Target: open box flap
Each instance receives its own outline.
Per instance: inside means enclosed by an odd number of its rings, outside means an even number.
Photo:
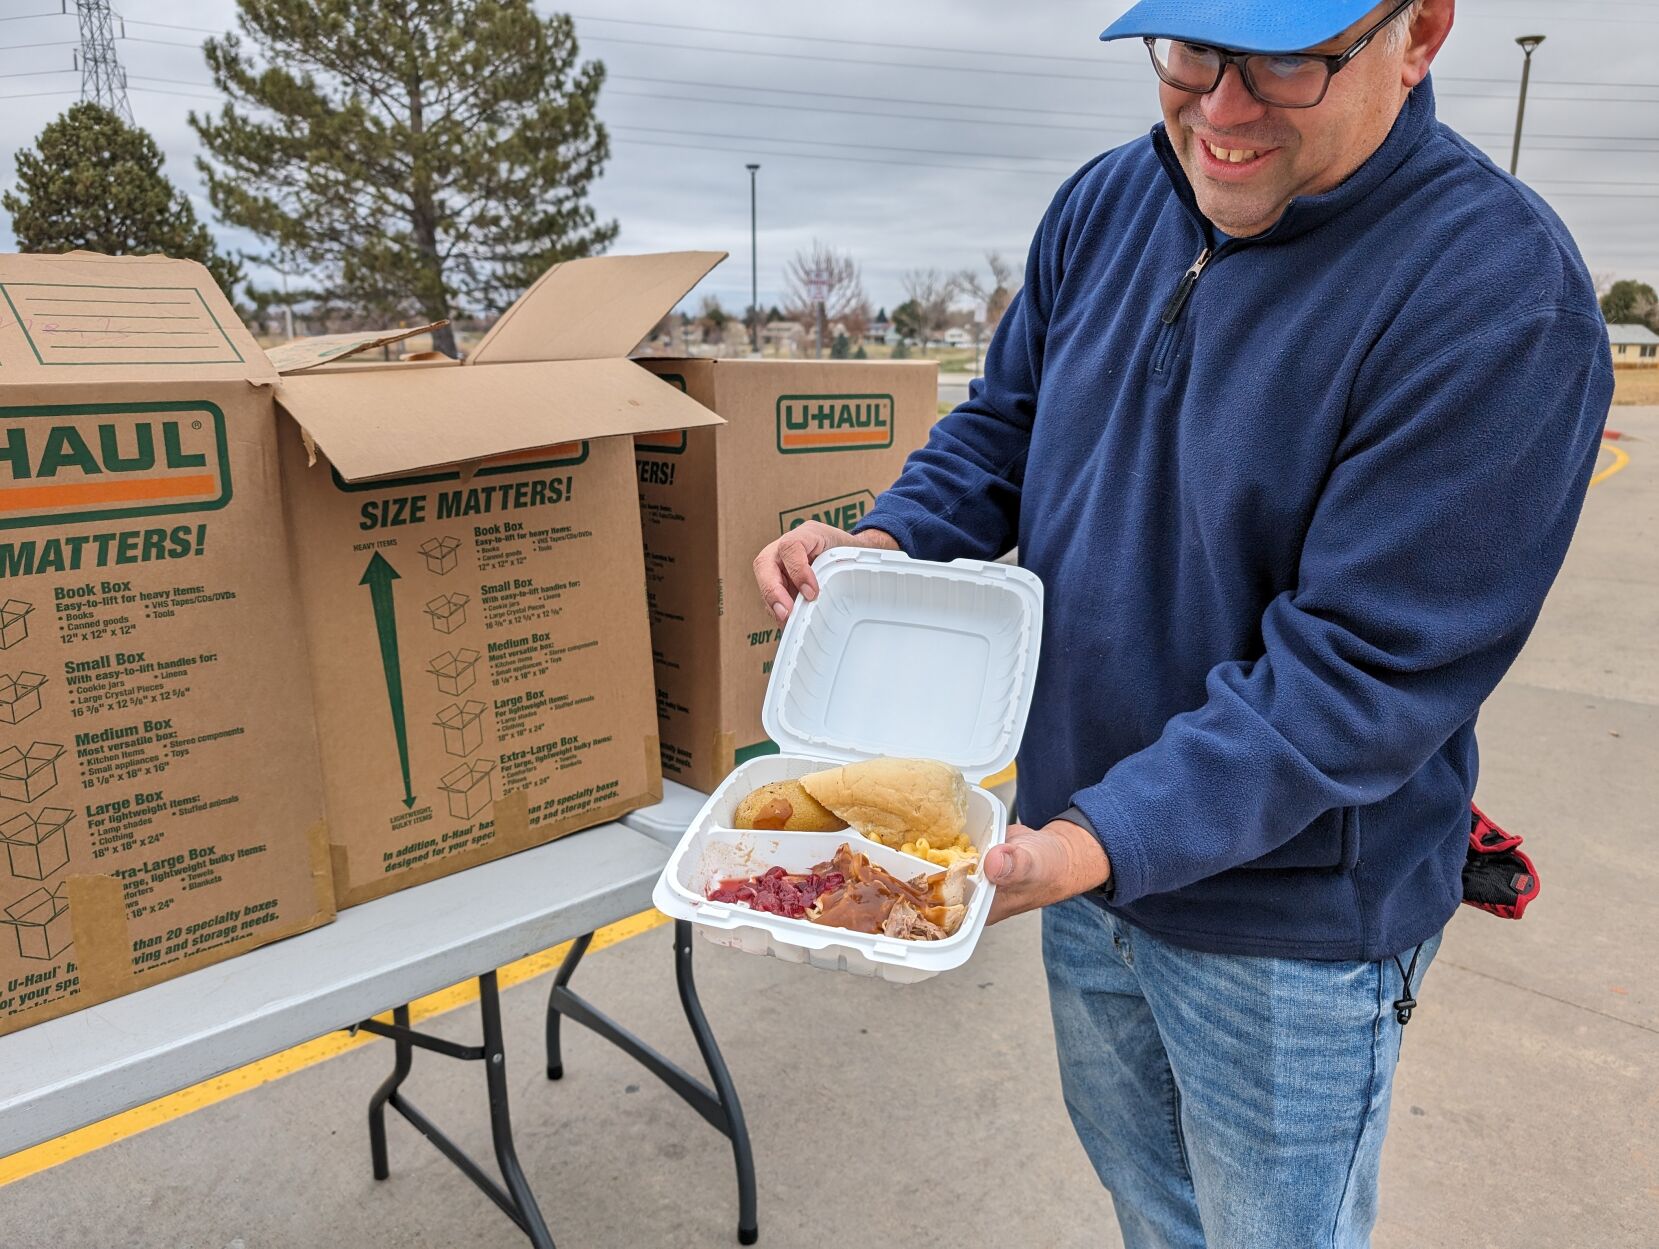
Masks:
[[[326,370],[282,378],[275,394],[279,404],[319,446],[342,477],[350,481],[396,475],[588,439],[723,424],[712,412],[625,359],[514,364],[490,369],[420,369],[330,373]]]
[[[604,256],[568,261],[549,270],[506,311],[467,358],[468,365],[615,358],[627,356],[705,275],[726,258],[726,252],[680,252],[635,256]]]
[[[447,319],[406,329],[351,332],[298,338],[266,350],[266,355],[277,372],[284,375],[293,374],[434,331],[448,324]]]
[[[199,263],[162,257],[109,257],[89,252],[71,252],[59,255],[0,255],[0,383],[90,383],[189,380],[272,380],[275,372],[208,271]]]
[[[821,593],[812,603],[798,598],[779,645],[762,710],[763,725],[783,752],[841,763],[884,756],[933,758],[959,769],[976,783],[1007,768],[1018,752],[1033,694],[1042,632],[1042,583],[1033,573],[1013,566],[967,559],[943,564],[910,559],[899,552],[836,547],[813,563]]]

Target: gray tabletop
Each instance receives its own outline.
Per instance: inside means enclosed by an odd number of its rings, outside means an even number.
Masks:
[[[0,1038],[0,1157],[319,1036],[649,908],[652,887],[669,854],[663,842],[619,824],[608,824],[344,911],[335,923],[116,1000]],[[671,817],[655,809],[650,823],[665,830]]]

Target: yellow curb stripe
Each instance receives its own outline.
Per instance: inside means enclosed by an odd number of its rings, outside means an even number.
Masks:
[[[1594,475],[1588,484],[1592,487],[1606,480],[1624,469],[1630,462],[1630,455],[1617,445],[1603,441],[1602,449],[1611,452],[1614,458],[1611,464]]]
[[[0,1160],[0,1186],[20,1180],[358,1048],[380,1039],[364,1033],[335,1032],[114,1116]],[[556,969],[572,945],[567,942],[499,968],[498,984],[504,990]],[[418,1023],[477,1000],[477,980],[470,980],[411,1002],[411,1021]],[[597,930],[590,951],[597,951],[668,923],[668,917],[652,910]],[[389,1013],[379,1017],[390,1021]]]

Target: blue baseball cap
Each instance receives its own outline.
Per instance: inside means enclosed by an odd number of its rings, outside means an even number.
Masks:
[[[1290,52],[1312,47],[1348,29],[1378,6],[1375,0],[1161,0],[1140,0],[1099,36],[1104,41],[1135,37],[1167,37],[1251,52]]]

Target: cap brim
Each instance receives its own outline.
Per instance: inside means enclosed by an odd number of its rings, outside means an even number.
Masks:
[[[1188,40],[1244,51],[1267,52],[1299,51],[1324,42],[1352,27],[1376,7],[1376,0],[1253,0],[1244,4],[1235,0],[1141,0],[1107,28],[1099,37],[1104,41],[1138,37],[1164,37]]]

